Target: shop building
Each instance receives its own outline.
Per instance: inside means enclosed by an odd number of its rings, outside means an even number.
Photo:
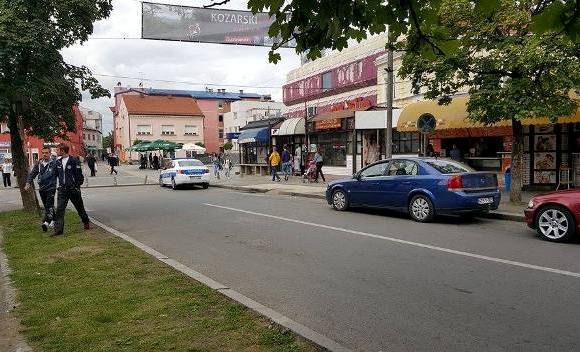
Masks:
[[[286,108],[284,104],[280,102],[268,101],[236,101],[231,104],[230,109],[231,111],[224,114],[223,122],[223,126],[225,134],[225,139],[233,143],[232,154],[236,154],[240,151],[238,140],[241,128],[246,126],[250,122],[263,120],[273,116],[281,116],[286,112]]]
[[[307,145],[302,160],[307,160],[316,150],[323,155],[326,173],[340,175],[351,175],[354,169],[355,121],[355,112],[368,110],[377,106],[377,96],[379,88],[377,84],[377,70],[374,61],[384,53],[387,40],[385,35],[377,35],[356,45],[307,63],[288,74],[287,83],[283,87],[283,100],[288,108],[288,118],[307,118],[303,121],[305,134],[303,139],[297,134],[291,135],[287,134],[282,138],[276,138],[276,144],[292,144],[294,149],[299,145]],[[300,124],[300,120],[293,120],[292,125]],[[295,128],[296,133],[302,133]]]
[[[242,174],[253,174],[266,175],[270,172],[267,159],[273,148],[271,136],[272,130],[281,126],[284,121],[284,117],[270,117],[270,118],[249,122],[245,126],[240,128],[240,134],[238,138],[238,142],[240,146],[239,154],[240,158],[240,168]]]
[[[81,107],[80,109],[83,119],[83,139],[85,151],[87,153],[91,153],[100,159],[103,153],[102,144],[102,115],[98,112],[89,110]]]

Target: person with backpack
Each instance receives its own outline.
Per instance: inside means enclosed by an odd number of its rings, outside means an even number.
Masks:
[[[290,153],[288,150],[287,146],[285,145],[281,156],[282,168],[282,173],[283,171],[285,181],[287,182],[292,174],[292,158]]]
[[[44,209],[44,215],[41,227],[44,232],[47,232],[49,227],[54,227],[54,222],[53,221],[55,212],[54,207],[56,187],[57,183],[56,160],[51,158],[50,148],[46,147],[42,149],[42,159],[35,163],[28,176],[25,187],[25,191],[30,191],[34,184],[34,179],[38,178],[39,193]]]

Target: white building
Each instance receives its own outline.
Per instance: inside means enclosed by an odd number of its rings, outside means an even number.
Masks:
[[[286,112],[286,107],[283,102],[265,101],[236,101],[231,104],[231,111],[224,114],[224,131],[226,135],[226,139],[230,140],[233,144],[232,152],[239,151],[239,147],[237,140],[240,132],[240,128],[244,127],[249,122],[261,120],[274,116],[280,116]]]
[[[86,153],[93,153],[98,157],[102,152],[102,120],[103,118],[101,113],[83,108],[81,107],[81,112],[83,119],[83,140]]]

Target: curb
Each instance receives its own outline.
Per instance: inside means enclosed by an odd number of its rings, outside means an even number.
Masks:
[[[159,184],[155,183],[148,183],[146,184],[140,183],[138,184],[128,184],[108,185],[99,185],[82,187],[81,189],[101,188],[109,188],[126,187],[145,186],[159,186]]]
[[[256,312],[256,313],[269,319],[276,324],[290,330],[304,339],[312,343],[326,351],[337,352],[353,352],[353,351],[339,344],[333,340],[289,318],[268,307],[263,305],[240,293],[204,275],[173,259],[135,239],[91,217],[91,222],[110,234],[126,241],[160,261],[191,278],[205,285]]]
[[[478,216],[482,218],[493,219],[510,221],[519,222],[525,222],[525,216],[520,214],[503,212],[489,212],[489,213]]]

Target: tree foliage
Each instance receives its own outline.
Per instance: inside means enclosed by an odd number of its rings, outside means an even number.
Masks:
[[[333,49],[340,50],[347,47],[349,40],[361,41],[369,35],[384,32],[389,25],[392,40],[404,36],[412,36],[412,43],[417,46],[413,49],[438,54],[452,49],[444,34],[437,32],[440,11],[450,3],[442,0],[392,0],[387,1],[377,0],[248,0],[248,7],[255,12],[266,11],[275,19],[268,34],[273,37],[280,36],[282,41],[273,45],[269,56],[271,62],[277,62],[281,57],[277,51],[282,44],[294,39],[297,45],[296,49],[298,53],[307,52],[310,59],[319,58],[323,49]],[[569,40],[576,43],[580,42],[580,0],[541,0],[525,1],[521,3],[532,2],[530,25],[530,30],[538,34],[554,32],[561,33]],[[501,0],[471,0],[471,7],[485,15],[501,6]]]
[[[229,151],[229,150],[233,149],[233,143],[231,141],[227,141],[229,142],[224,143],[222,147],[225,151]]]

